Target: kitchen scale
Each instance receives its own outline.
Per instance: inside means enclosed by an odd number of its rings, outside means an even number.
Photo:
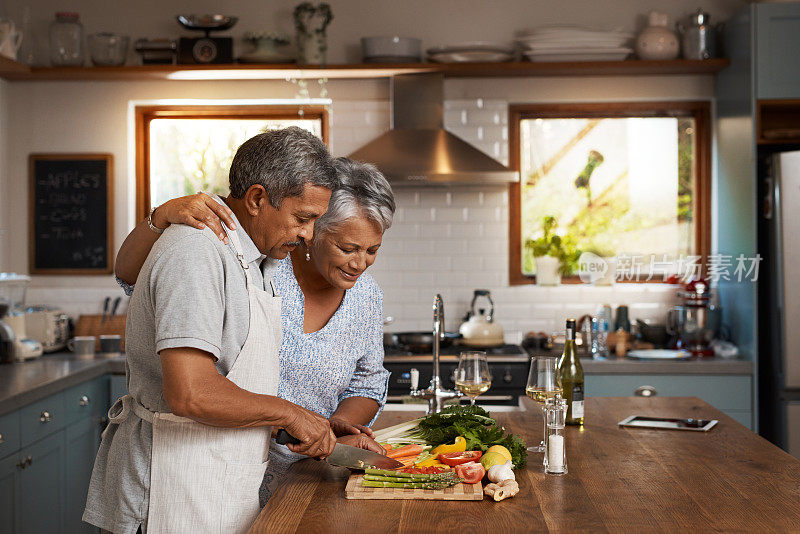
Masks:
[[[181,37],[178,44],[178,64],[228,64],[233,63],[233,41],[231,37],[211,37],[209,32],[227,30],[234,26],[239,18],[213,14],[215,15],[180,15],[176,17],[179,23],[187,29],[206,32],[204,37],[195,38]]]

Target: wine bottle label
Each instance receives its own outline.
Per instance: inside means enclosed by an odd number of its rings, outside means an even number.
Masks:
[[[565,338],[567,341],[574,340],[575,338],[574,330],[570,328],[567,328],[566,330],[566,334]]]
[[[572,390],[572,407],[571,418],[584,418],[584,389],[583,384],[574,384]]]

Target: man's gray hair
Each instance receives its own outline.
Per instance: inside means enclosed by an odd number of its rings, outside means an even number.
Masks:
[[[310,184],[334,190],[338,185],[338,176],[333,159],[324,143],[316,136],[304,129],[293,126],[287,128],[266,131],[247,140],[239,147],[233,159],[229,173],[230,194],[235,198],[242,198],[251,186],[260,185],[264,187],[274,208],[278,209],[285,198],[302,195],[305,184]]]
[[[370,164],[355,161],[344,157],[335,159],[335,165],[339,175],[340,186],[333,191],[327,212],[315,222],[315,233],[321,235],[333,230],[350,218],[356,216],[362,216],[378,225],[382,234],[391,227],[393,217],[396,207],[392,189],[385,177],[377,168]]]

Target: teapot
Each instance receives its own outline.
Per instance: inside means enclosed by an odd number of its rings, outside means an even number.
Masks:
[[[469,311],[459,329],[464,344],[479,347],[490,347],[499,346],[504,344],[504,334],[502,326],[494,322],[494,305],[489,290],[476,289],[474,292]],[[489,313],[485,314],[485,308],[480,308],[476,310],[476,302],[481,296],[488,300],[490,307]]]
[[[21,45],[23,36],[20,30],[17,29],[15,23],[8,19],[0,18],[0,56],[3,56],[12,60],[16,60],[17,56],[17,52]]]

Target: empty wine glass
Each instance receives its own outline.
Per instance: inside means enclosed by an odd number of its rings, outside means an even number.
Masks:
[[[558,359],[551,357],[538,357],[532,359],[526,389],[526,395],[540,405],[544,414],[545,403],[548,398],[552,398],[562,394],[562,386],[558,374]],[[530,447],[526,450],[530,452],[545,452],[544,436],[546,438],[546,426],[543,426],[543,438],[538,447]]]
[[[478,396],[486,392],[491,387],[492,376],[489,371],[486,353],[482,351],[465,351],[460,353],[458,366],[455,372],[455,385],[457,389],[470,398],[471,403],[473,406]]]

